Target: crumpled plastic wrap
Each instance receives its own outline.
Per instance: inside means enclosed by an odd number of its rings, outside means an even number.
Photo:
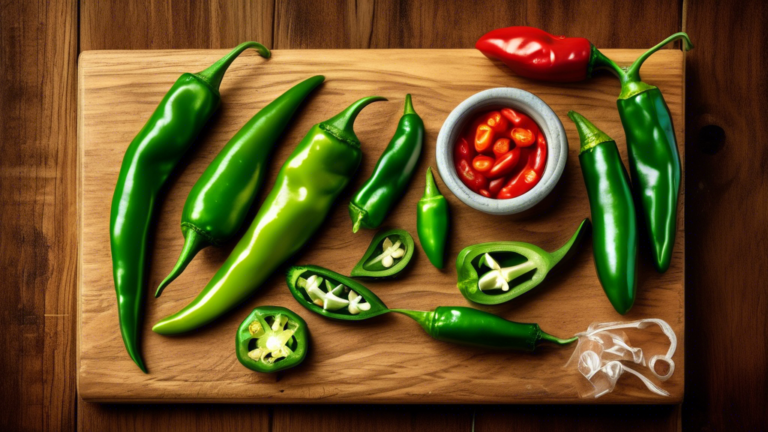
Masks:
[[[621,375],[627,373],[634,375],[642,381],[651,392],[664,396],[669,396],[668,392],[657,385],[636,369],[647,368],[661,382],[668,380],[674,372],[675,365],[672,359],[677,345],[677,340],[673,330],[665,321],[658,319],[644,319],[639,321],[626,322],[592,323],[585,332],[576,335],[579,339],[577,347],[565,367],[577,367],[579,371],[591,384],[591,389],[579,392],[582,398],[598,398],[613,391]],[[653,355],[646,363],[646,358],[641,348],[631,346],[628,338],[622,329],[645,329],[653,325],[658,325],[671,342],[666,355]],[[622,362],[631,362],[639,366],[633,369]],[[665,369],[664,373],[657,372],[657,367]]]

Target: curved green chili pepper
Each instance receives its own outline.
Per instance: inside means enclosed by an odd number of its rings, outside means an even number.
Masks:
[[[578,113],[572,111],[567,114],[576,124],[581,142],[581,146],[579,158],[590,204],[593,227],[593,248],[596,270],[603,289],[616,311],[622,314],[627,313],[634,303],[636,290],[637,232],[635,209],[628,176],[622,162],[615,142],[607,135]]]
[[[350,273],[352,277],[373,278],[390,278],[396,276],[407,267],[413,255],[415,247],[413,238],[407,231],[400,229],[391,229],[377,234],[372,241],[367,251]]]
[[[668,43],[679,39],[683,39],[683,46],[686,51],[694,47],[686,33],[680,32],[672,35],[643,54],[629,67],[625,69],[620,68],[611,62],[613,72],[619,77],[622,87],[617,103],[619,113],[627,140],[627,147],[629,155],[629,167],[636,199],[642,211],[642,220],[648,235],[653,255],[653,264],[657,271],[664,272],[669,268],[676,235],[677,209],[681,177],[681,163],[670,111],[659,89],[641,81],[639,72],[645,60]]]
[[[308,327],[306,323],[300,316],[286,308],[274,306],[261,306],[254,309],[241,324],[236,335],[236,355],[241,364],[254,371],[266,373],[272,373],[291,368],[301,364],[306,356],[309,344]]]
[[[200,250],[210,245],[220,245],[232,239],[240,228],[265,178],[265,167],[273,147],[299,107],[310,93],[324,81],[324,76],[315,76],[298,84],[266,106],[247,122],[219,153],[194,185],[186,200],[181,219],[181,228],[186,242],[174,268],[158,287],[155,296],[159,297],[165,287],[179,276]]]
[[[123,340],[129,355],[142,371],[147,371],[139,352],[138,339],[146,278],[147,240],[158,194],[173,169],[192,144],[203,127],[212,116],[220,104],[219,86],[228,68],[235,58],[247,48],[255,48],[262,57],[270,58],[270,51],[259,43],[245,42],[204,71],[197,73],[184,73],[174,84],[126,150],[112,200],[110,223],[110,238],[115,288],[118,300],[118,312]]]
[[[435,183],[431,168],[428,168],[426,178],[426,185],[424,194],[417,206],[417,230],[422,248],[432,264],[440,270],[444,267],[445,248],[448,235],[449,217],[447,200],[440,192]]]
[[[334,117],[313,127],[285,162],[276,179],[275,184],[249,228],[220,269],[197,297],[181,311],[158,322],[153,328],[156,333],[168,335],[181,333],[196,329],[214,320],[247,298],[284,262],[302,248],[320,226],[330,211],[336,199],[356,172],[361,161],[360,143],[353,129],[353,123],[360,111],[370,103],[386,99],[379,97],[368,97],[359,100]]]
[[[404,112],[394,136],[378,161],[371,176],[363,185],[349,204],[349,211],[353,224],[353,233],[357,232],[361,226],[368,229],[374,229],[380,226],[393,206],[403,195],[414,172],[422,150],[424,134],[424,124],[422,120],[414,110],[411,101],[411,94],[406,95]]]
[[[490,305],[504,303],[529,291],[540,284],[554,267],[565,258],[573,254],[573,246],[580,243],[590,225],[588,219],[584,219],[575,233],[566,244],[556,251],[549,253],[534,245],[522,242],[508,241],[486,243],[470,246],[462,250],[457,257],[458,287],[465,298],[476,303]]]
[[[562,345],[570,344],[579,338],[560,339],[543,332],[537,324],[520,323],[509,321],[487,312],[466,307],[439,307],[432,311],[417,311],[402,309],[390,309],[372,292],[357,282],[330,270],[315,266],[294,266],[289,269],[287,276],[288,287],[295,299],[303,306],[311,311],[328,318],[346,321],[361,321],[390,312],[400,313],[412,318],[434,339],[447,342],[484,348],[532,351],[544,341]],[[355,314],[349,312],[352,302],[356,302],[356,308],[364,307],[366,309]]]

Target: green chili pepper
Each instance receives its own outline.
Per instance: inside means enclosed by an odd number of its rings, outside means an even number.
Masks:
[[[431,168],[428,168],[426,178],[426,185],[424,194],[417,206],[417,230],[422,248],[432,264],[438,269],[442,269],[444,265],[445,250],[448,234],[449,218],[447,201],[443,195],[441,195],[434,180]]]
[[[618,313],[625,314],[633,306],[636,291],[637,231],[635,210],[628,176],[622,162],[615,142],[607,135],[578,113],[572,111],[567,114],[576,124],[581,142],[581,146],[579,158],[590,204],[593,227],[593,251],[598,277],[608,298]]]
[[[412,177],[421,154],[424,135],[424,124],[422,120],[414,110],[411,101],[411,94],[406,95],[404,112],[394,136],[378,161],[371,176],[363,185],[349,204],[349,211],[353,224],[353,233],[357,232],[361,226],[368,229],[374,229],[380,226],[394,205],[405,192],[409,182]]]
[[[185,308],[155,324],[153,331],[166,335],[181,333],[196,329],[214,320],[244,300],[258,289],[276,268],[301,249],[320,226],[330,211],[336,199],[356,172],[361,160],[360,143],[353,129],[353,123],[360,111],[370,103],[386,99],[379,97],[368,97],[359,100],[334,117],[313,127],[283,165],[273,187],[247,231],[219,270],[198,296]]]
[[[287,284],[292,294],[300,304],[311,311],[328,318],[346,321],[361,321],[391,312],[403,314],[412,318],[433,338],[441,341],[485,348],[533,351],[542,341],[551,342],[560,345],[570,344],[579,338],[561,339],[543,332],[537,324],[520,323],[509,321],[487,312],[466,307],[439,307],[432,311],[417,311],[402,309],[390,309],[374,294],[358,282],[327,269],[315,266],[294,266],[289,269],[287,276]]]
[[[350,273],[352,277],[373,278],[389,278],[397,276],[400,272],[406,268],[412,258],[415,246],[412,236],[406,231],[401,229],[392,229],[379,233],[375,236],[366,252]]]
[[[566,244],[556,251],[549,253],[534,245],[522,242],[508,241],[484,243],[467,247],[459,253],[456,264],[458,275],[458,288],[465,298],[475,303],[491,305],[503,303],[522,295],[540,284],[557,264],[574,253],[573,245],[580,244],[590,225],[588,219],[584,219],[575,233]]]
[[[220,101],[219,86],[228,68],[238,55],[248,48],[255,48],[262,57],[269,58],[271,54],[267,48],[255,42],[245,42],[204,71],[197,73],[184,73],[172,86],[141,130],[128,147],[124,156],[113,196],[110,221],[110,237],[115,287],[118,300],[118,313],[123,340],[129,355],[142,371],[147,371],[139,352],[138,340],[146,277],[147,240],[158,194],[173,169],[195,140],[201,130],[219,106]]]
[[[263,306],[255,308],[239,327],[236,337],[236,355],[241,364],[250,369],[258,372],[271,373],[294,367],[302,363],[306,356],[309,344],[308,327],[305,321],[297,314],[283,307],[271,306]]]
[[[642,212],[642,221],[646,231],[653,255],[653,263],[657,271],[664,272],[669,268],[676,234],[677,205],[681,179],[681,163],[669,109],[659,89],[641,81],[639,72],[645,60],[665,45],[682,38],[685,51],[694,47],[686,33],[680,32],[672,35],[639,57],[630,67],[623,69],[610,62],[613,71],[620,79],[622,87],[617,103],[620,116],[626,136],[629,156],[629,167],[636,199]]]
[[[163,289],[180,275],[199,251],[210,245],[220,245],[232,239],[240,228],[265,178],[265,167],[273,147],[299,107],[309,94],[323,82],[324,76],[315,76],[298,84],[266,106],[247,122],[219,153],[195,184],[186,200],[181,219],[181,229],[185,239],[184,247],[174,268],[158,287],[156,297],[162,293]]]

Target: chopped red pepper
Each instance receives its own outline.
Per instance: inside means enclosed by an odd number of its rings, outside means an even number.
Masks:
[[[521,153],[521,147],[516,147],[497,159],[495,163],[489,171],[487,175],[489,178],[493,179],[510,174],[517,165],[520,159]]]
[[[490,150],[493,143],[494,133],[490,125],[482,124],[477,127],[476,131],[474,143],[476,151],[481,153]]]
[[[494,168],[494,158],[488,156],[482,155],[478,155],[473,159],[472,163],[472,167],[477,171],[483,173],[490,171],[493,166]]]
[[[529,154],[527,161],[524,167],[519,173],[512,175],[510,180],[501,190],[497,196],[498,199],[510,199],[521,195],[532,189],[540,180],[543,174],[547,156],[547,149],[546,140],[543,134],[539,134],[537,138],[537,144],[535,150]]]
[[[497,133],[501,133],[506,132],[509,123],[507,119],[503,117],[499,111],[494,111],[487,114],[485,119],[485,123],[490,126],[493,131]]]
[[[492,194],[488,191],[490,190],[482,189],[478,192],[483,196],[488,198],[492,198]]]
[[[510,139],[506,138],[500,138],[494,143],[493,148],[493,153],[497,158],[505,154],[510,151]]]
[[[488,190],[492,196],[496,196],[508,180],[508,178],[506,177],[500,177],[489,182]]]
[[[460,138],[459,144],[456,149],[455,154],[456,159],[455,163],[458,164],[458,161],[463,160],[471,161],[475,157],[476,153],[473,146],[469,145],[468,141],[464,138]]]
[[[510,134],[511,137],[517,146],[523,147],[527,147],[533,145],[536,141],[536,136],[531,130],[517,127],[519,128],[513,128]]]
[[[474,192],[479,193],[480,190],[487,189],[488,182],[487,178],[480,173],[475,171],[467,160],[461,160],[457,163],[456,167],[459,177],[468,188]]]
[[[514,110],[510,108],[505,108],[501,110],[501,114],[512,124],[514,128],[521,128],[530,130],[534,135],[540,135],[540,130],[537,124],[528,116],[524,114]]]

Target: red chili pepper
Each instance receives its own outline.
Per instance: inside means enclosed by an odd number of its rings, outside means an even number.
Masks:
[[[464,160],[460,160],[456,165],[456,169],[460,179],[468,188],[474,192],[479,193],[480,190],[487,189],[488,181],[486,177],[473,169],[468,161]]]
[[[546,140],[543,134],[539,134],[535,150],[529,154],[525,167],[516,175],[512,175],[510,181],[501,190],[497,196],[498,199],[510,199],[521,195],[527,192],[531,189],[539,182],[542,177],[547,157],[547,149]]]
[[[476,131],[474,143],[476,151],[481,153],[489,150],[492,146],[494,137],[494,133],[492,129],[488,124],[482,124],[477,127]]]
[[[496,196],[508,180],[508,178],[506,177],[500,177],[489,182],[488,190],[489,192],[492,196]]]
[[[491,156],[479,155],[474,158],[472,162],[472,166],[475,170],[479,172],[484,173],[491,170],[494,165],[495,160]]]
[[[521,26],[495,29],[480,38],[475,47],[491,60],[500,60],[517,74],[528,78],[547,81],[568,82],[580,81],[589,78],[596,63],[601,64],[600,55],[593,55],[593,46],[586,38],[567,38],[563,36],[555,36],[537,28]]]
[[[476,153],[473,146],[469,145],[468,141],[464,138],[460,138],[459,143],[456,148],[455,155],[455,164],[457,165],[460,160],[470,161],[475,157]]]
[[[509,152],[510,150],[510,139],[506,138],[500,138],[494,143],[493,148],[493,153],[497,158]]]
[[[501,114],[512,124],[514,128],[521,128],[530,130],[535,136],[540,135],[540,130],[538,126],[531,118],[524,114],[514,110],[510,108],[505,108],[501,110]]]
[[[512,139],[516,145],[522,147],[526,147],[530,146],[536,142],[536,135],[529,129],[517,127],[511,130],[510,135]]]
[[[497,133],[502,133],[506,131],[508,126],[508,120],[502,116],[499,111],[495,111],[488,113],[485,117],[485,123],[490,126],[493,131]]]
[[[483,196],[488,198],[492,198],[492,197],[491,193],[487,190],[485,189],[481,189],[479,192],[479,194]]]
[[[521,153],[521,147],[516,147],[497,159],[487,174],[488,178],[493,179],[507,175],[511,173],[517,165],[520,159]]]

